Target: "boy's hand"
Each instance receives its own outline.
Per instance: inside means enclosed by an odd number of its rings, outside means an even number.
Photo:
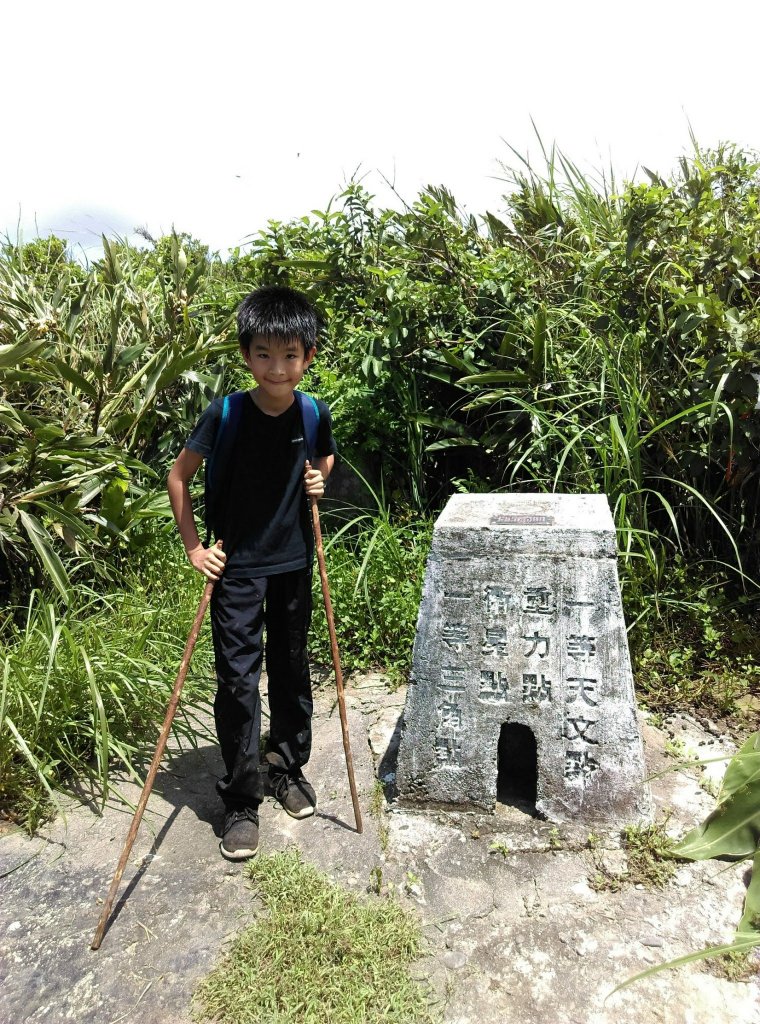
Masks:
[[[318,470],[312,468],[308,460],[305,462],[304,485],[307,496],[320,498],[324,495],[325,489],[325,482],[322,473]]]
[[[222,549],[222,543],[220,539],[214,546],[207,548],[201,544],[197,547],[187,552],[189,559],[196,570],[211,580],[217,581],[223,572],[226,559],[226,555]]]

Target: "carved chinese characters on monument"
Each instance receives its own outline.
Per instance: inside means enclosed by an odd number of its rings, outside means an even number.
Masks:
[[[648,802],[616,565],[615,530],[603,495],[459,495],[452,498],[437,523],[427,567],[398,764],[399,792],[404,799],[441,804],[495,806],[500,736],[505,727],[529,730],[535,738],[537,783],[536,809],[554,821],[585,816],[589,821],[625,817],[632,820],[647,813]]]
[[[445,611],[441,634],[443,657],[436,697],[437,725],[434,738],[435,760],[440,765],[456,766],[461,762],[461,736],[463,724],[461,699],[465,691],[467,652],[470,648],[470,627],[463,619],[470,611],[473,592],[454,588],[444,595]]]

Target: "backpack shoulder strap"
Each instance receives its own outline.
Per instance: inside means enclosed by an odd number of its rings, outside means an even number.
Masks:
[[[233,445],[247,392],[238,391],[224,397],[221,415],[212,451],[205,464],[205,516],[207,536],[207,547],[210,542],[213,525],[214,502],[220,482],[224,480],[227,466]]]
[[[237,426],[239,422],[246,391],[237,391],[232,394],[224,396],[221,416],[212,451],[207,460],[206,466],[208,484],[213,487],[216,481],[221,475],[224,461],[228,455],[236,433]]]
[[[306,440],[307,454],[310,463],[313,463],[314,456],[316,449],[320,415],[316,399],[311,396],[296,390],[294,393],[299,404],[304,427],[304,435]]]

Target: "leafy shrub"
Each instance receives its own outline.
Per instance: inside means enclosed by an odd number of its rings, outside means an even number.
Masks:
[[[720,579],[708,579],[679,559],[662,591],[649,600],[649,614],[642,617],[631,631],[631,651],[639,697],[646,706],[664,712],[687,708],[700,708],[717,715],[737,711],[738,701],[760,691],[760,621],[747,598],[732,599]],[[629,620],[633,621],[642,604],[637,594],[634,606],[629,609]]]
[[[230,318],[201,307],[190,314],[206,263],[200,260],[192,271],[176,236],[169,241],[171,280],[159,276],[142,283],[137,272],[142,258],[127,247],[104,240],[104,258],[82,279],[81,268],[56,261],[40,281],[40,260],[30,271],[28,254],[7,252],[0,266],[0,591],[12,604],[24,604],[30,588],[51,581],[65,602],[71,594],[70,572],[87,579],[107,575],[112,558],[138,520],[149,513],[167,453],[179,449],[178,440],[198,414],[203,387],[214,389],[217,379],[203,371],[210,359],[219,359]]]
[[[341,196],[342,207],[263,231],[245,260],[251,273],[307,287],[329,320],[320,385],[335,408],[340,447],[378,477],[382,470],[389,494],[419,510],[437,509],[451,491],[451,479],[471,474],[495,489],[605,492],[614,510],[630,588],[637,587],[641,603],[665,583],[671,558],[680,551],[691,562],[727,562],[751,575],[759,571],[760,416],[753,414],[760,363],[760,223],[755,212],[760,165],[754,155],[726,146],[682,161],[670,182],[652,174],[650,184],[599,188],[554,150],[547,154],[546,170],[513,171],[503,219],[487,214],[482,225],[462,215],[445,189],[427,189],[404,211],[374,210],[369,197],[355,182]]]

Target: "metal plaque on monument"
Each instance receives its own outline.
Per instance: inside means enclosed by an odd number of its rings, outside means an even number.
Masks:
[[[498,785],[510,785],[510,773],[533,773],[536,810],[552,821],[618,822],[646,817],[650,809],[617,569],[616,533],[605,495],[478,494],[453,496],[437,521],[426,571],[397,768],[398,793],[404,802],[495,809]]]

